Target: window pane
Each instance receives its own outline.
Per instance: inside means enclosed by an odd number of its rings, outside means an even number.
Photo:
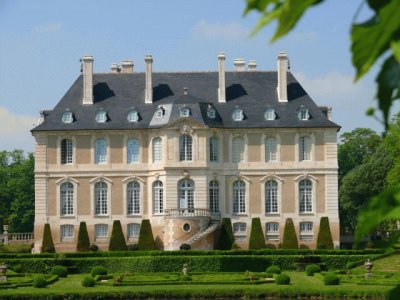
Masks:
[[[64,216],[73,215],[74,213],[73,201],[74,195],[74,189],[73,185],[69,182],[68,182],[61,184],[60,191],[60,201],[61,201],[60,205],[61,211],[61,215]]]
[[[98,164],[102,164],[107,162],[107,144],[106,139],[102,139],[97,139],[95,142],[95,163]]]
[[[63,139],[61,142],[61,163],[64,164],[70,164],[72,163],[73,145],[71,140],[69,139]]]
[[[217,181],[213,180],[214,181],[210,181],[209,188],[209,201],[210,211],[213,213],[218,213],[219,211],[219,185]]]
[[[153,211],[155,214],[159,213],[163,213],[163,185],[161,181],[155,181],[153,185]]]
[[[162,161],[162,141],[160,137],[158,137],[153,139],[153,162],[157,162]]]
[[[312,184],[310,180],[302,180],[299,184],[299,210],[301,213],[308,212],[312,212]]]
[[[244,213],[246,212],[245,199],[245,184],[243,181],[239,180],[233,183],[233,212],[236,213]]]
[[[275,137],[267,137],[265,141],[265,158],[266,162],[272,161],[276,161],[277,159],[277,141]]]
[[[135,182],[130,182],[127,186],[127,203],[128,205],[127,210],[128,214],[140,214],[140,187],[139,183]]]
[[[277,213],[278,211],[278,185],[276,181],[274,180],[270,180],[265,183],[265,212],[268,213]]]
[[[98,238],[104,237],[108,237],[108,225],[106,224],[99,224],[95,225],[95,237]]]
[[[130,224],[128,224],[128,238],[135,238],[139,237],[140,231],[140,224],[134,223]]]
[[[299,138],[299,157],[300,161],[309,160],[311,160],[311,138],[307,136],[303,136]]]
[[[209,142],[210,151],[209,156],[210,154],[209,158],[211,162],[217,162],[219,159],[219,141],[218,137],[210,137]]]
[[[99,182],[95,184],[95,214],[98,215],[105,215],[108,213],[107,206],[107,187],[106,183],[102,182]]]
[[[235,137],[232,141],[232,150],[233,156],[232,158],[234,163],[243,162],[244,160],[244,143],[243,138],[239,137]]]
[[[180,156],[180,161],[191,161],[192,159],[192,137],[189,135],[184,135],[180,136],[180,153],[179,158]]]
[[[74,226],[72,225],[61,225],[60,229],[61,233],[61,240],[68,239],[70,239],[74,237]]]
[[[180,181],[178,185],[179,191],[178,195],[179,199],[178,198],[179,208],[182,209],[186,209],[193,210],[194,208],[194,184],[192,180],[188,179],[185,179]]]
[[[128,163],[138,163],[139,161],[139,141],[136,139],[129,139],[127,143],[127,159]]]

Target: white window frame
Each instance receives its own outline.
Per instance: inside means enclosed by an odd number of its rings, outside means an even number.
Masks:
[[[139,238],[141,224],[139,223],[128,223],[127,226],[127,240],[134,240]]]
[[[280,226],[279,222],[275,222],[271,221],[272,222],[268,222],[265,224],[266,240],[267,241],[279,241],[280,239],[279,224]]]
[[[208,185],[208,201],[209,205],[208,206],[211,213],[215,214],[220,213],[220,185],[218,181],[216,180],[211,180]]]
[[[246,193],[247,189],[245,180],[237,179],[232,184],[232,206],[233,214],[235,215],[246,214],[247,210],[247,204]]]
[[[214,136],[209,137],[209,151],[208,155],[209,161],[214,163],[220,161],[220,139],[218,136],[212,135]]]
[[[108,118],[107,119],[107,115],[106,111],[101,110],[96,113],[95,119],[97,123],[106,123]]]
[[[259,209],[264,212],[265,215],[269,216],[274,215],[278,215],[281,213],[282,199],[282,188],[283,182],[284,182],[282,178],[272,173],[270,173],[260,179],[260,185],[261,189],[260,191],[262,199],[262,205]],[[269,181],[275,181],[277,184],[277,205],[278,209],[277,212],[269,213],[266,212],[266,183]]]
[[[306,214],[313,213],[315,208],[314,192],[316,188],[314,182],[308,178],[306,178],[298,181],[297,188],[298,191],[297,196],[298,208],[299,214]],[[310,185],[307,184],[310,183]]]
[[[232,163],[241,163],[246,161],[245,156],[246,158],[246,141],[244,137],[242,136],[233,136],[232,138],[231,147],[232,159]],[[238,141],[242,142],[241,143],[241,145],[238,144]]]
[[[243,110],[239,108],[235,108],[233,112],[232,113],[232,120],[236,122],[241,121],[244,119],[244,115]]]
[[[127,197],[126,195],[127,209],[127,215],[140,215],[141,213],[141,194],[142,194],[141,190],[141,186],[139,182],[135,181],[131,181],[126,184],[126,191]]]
[[[183,178],[185,179],[181,179],[178,183],[178,203],[177,207],[181,210],[186,210],[186,208],[189,212],[194,211],[195,207],[195,184],[193,180],[188,178]]]
[[[278,162],[279,160],[279,148],[278,139],[276,136],[272,136],[270,135],[266,137],[265,138],[264,142],[265,154],[265,162]],[[274,145],[271,145],[271,141],[274,141]],[[275,147],[270,147],[273,146]]]
[[[181,134],[179,138],[179,161],[193,161],[193,138],[191,135],[187,134]]]
[[[128,112],[128,114],[127,119],[129,123],[134,123],[138,122],[139,118],[139,114],[137,110],[135,109],[133,109]]]
[[[153,215],[163,215],[164,211],[164,200],[165,196],[164,183],[160,180],[155,180],[152,184],[152,199],[153,211]]]
[[[70,241],[74,239],[74,225],[70,224],[63,224],[61,225],[60,226],[60,238],[61,242],[66,241]]]
[[[56,203],[57,210],[57,214],[60,218],[64,218],[66,219],[75,217],[77,208],[77,203],[78,185],[79,185],[78,181],[73,178],[69,177],[63,177],[55,182],[55,183],[57,187],[57,205]],[[65,215],[61,214],[62,210],[62,202],[61,191],[61,187],[64,183],[68,183],[72,184],[73,188],[73,214],[71,214]]]
[[[296,161],[303,163],[307,163],[310,162],[315,161],[315,136],[313,133],[309,132],[301,132],[296,134],[295,139],[295,151]],[[309,137],[310,139],[310,159],[308,160],[302,160],[301,150],[301,137]]]
[[[128,138],[126,142],[126,151],[127,163],[130,164],[136,164],[140,162],[140,143],[139,139],[132,137],[133,138]]]
[[[62,116],[62,122],[65,124],[69,124],[73,123],[74,119],[73,113],[69,111],[65,112],[64,112]]]
[[[303,106],[301,107],[300,108],[298,112],[298,116],[299,120],[300,120],[304,121],[309,120],[310,116],[308,108],[307,108]]]
[[[60,200],[60,216],[65,217],[74,216],[75,214],[75,204],[74,206],[75,198],[75,188],[73,183],[69,181],[67,181],[60,184],[59,190],[60,196],[59,194]],[[65,213],[64,211],[65,208]]]
[[[216,116],[216,110],[214,108],[210,107],[207,109],[207,116],[212,119],[214,119]]]
[[[153,163],[163,162],[163,142],[161,137],[157,136],[152,139],[152,159]]]
[[[161,107],[157,108],[157,109],[155,113],[155,117],[159,119],[163,118],[164,114],[164,109]]]
[[[267,108],[264,114],[264,118],[268,121],[277,119],[276,118],[276,113],[274,108]]]
[[[109,234],[109,228],[108,224],[95,224],[94,227],[95,235],[95,239],[101,239],[108,238]]]
[[[239,241],[245,241],[247,236],[247,223],[243,222],[234,222],[232,225],[233,232],[235,241],[241,242]]]
[[[60,161],[62,165],[69,165],[73,164],[74,150],[74,144],[72,139],[70,138],[62,138],[60,142]],[[64,143],[65,141],[65,145]]]
[[[265,199],[265,203],[264,208],[265,214],[279,214],[280,200],[279,195],[280,197],[279,187],[279,183],[275,179],[272,179],[265,181],[264,186],[265,187],[264,191],[265,195],[264,194]],[[274,193],[268,193],[268,191],[274,191]],[[276,185],[274,186],[276,187],[269,186],[272,184]],[[273,196],[273,199],[271,199],[271,196]]]
[[[94,199],[93,197],[94,204],[94,208],[95,216],[107,216],[110,214],[109,210],[108,187],[107,183],[103,181],[99,181],[94,184]]]
[[[299,240],[302,241],[310,242],[313,241],[314,235],[314,229],[313,222],[307,221],[301,221],[299,224]]]
[[[94,142],[94,163],[99,165],[103,164],[107,164],[108,160],[108,139],[104,137],[100,137],[102,138],[96,138]]]
[[[180,117],[189,117],[190,115],[190,109],[186,107],[184,107],[180,109]]]

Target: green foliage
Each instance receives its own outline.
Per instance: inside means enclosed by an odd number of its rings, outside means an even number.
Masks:
[[[249,243],[249,249],[261,249],[266,248],[264,235],[263,232],[261,224],[260,218],[252,218],[251,229]]]
[[[296,233],[292,218],[287,218],[285,224],[283,237],[282,244],[282,248],[285,249],[297,249],[298,247],[298,242]]]
[[[99,266],[96,266],[92,267],[92,268],[90,272],[91,276],[94,277],[98,275],[107,275],[108,271],[105,267]]]
[[[12,270],[16,273],[23,273],[23,266],[20,264],[16,264],[18,265],[13,266]]]
[[[87,229],[86,222],[80,222],[79,230],[78,234],[77,245],[77,252],[86,252],[90,251],[90,244],[89,237]]]
[[[51,270],[51,274],[56,275],[61,278],[63,278],[67,277],[68,273],[68,271],[66,267],[60,266],[54,266]]]
[[[152,228],[149,220],[147,219],[143,219],[141,223],[138,245],[139,250],[153,250],[155,249],[154,236],[153,238]]]
[[[185,244],[180,245],[180,250],[190,250],[191,248],[192,247],[188,244],[187,244],[183,243]]]
[[[219,239],[216,246],[216,249],[221,250],[228,250],[232,249],[232,246],[234,242],[234,238],[233,233],[231,219],[229,218],[222,218],[221,221],[220,230],[220,234]]]
[[[327,285],[339,285],[340,281],[340,280],[339,276],[333,273],[332,273],[329,272],[324,274],[324,284]]]
[[[179,281],[187,281],[185,282],[189,281],[192,281],[192,277],[191,276],[187,274],[188,275],[181,274],[179,278]]]
[[[99,248],[96,244],[91,244],[90,247],[90,251],[95,252],[96,252],[100,249]]]
[[[44,253],[55,253],[55,249],[53,241],[51,231],[49,222],[44,225],[43,239],[41,248],[41,252]]]
[[[82,285],[82,287],[94,287],[95,285],[95,281],[92,276],[87,276],[83,278],[81,283]]]
[[[273,265],[271,266],[270,266],[266,269],[266,273],[269,274],[280,274],[281,272],[281,270],[279,266]]]
[[[47,285],[46,279],[44,277],[40,276],[36,277],[35,277],[32,282],[33,287],[38,288],[45,288]]]
[[[283,274],[280,274],[275,277],[275,281],[277,285],[289,285],[291,280],[289,276],[287,274],[281,273]]]
[[[118,220],[114,220],[113,225],[112,232],[109,244],[109,251],[125,251],[128,249],[127,248],[120,221]]]
[[[311,264],[306,266],[305,271],[307,276],[314,276],[315,273],[320,273],[321,271],[321,269],[319,265],[315,264]]]
[[[329,222],[329,218],[327,217],[321,217],[320,222],[319,230],[317,238],[317,247],[321,249],[334,249],[334,246],[331,232]]]

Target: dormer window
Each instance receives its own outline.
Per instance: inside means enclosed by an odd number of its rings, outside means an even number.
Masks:
[[[137,110],[135,109],[133,109],[129,111],[127,118],[129,123],[139,122],[138,121],[139,119],[139,115]]]
[[[189,117],[190,113],[190,109],[186,107],[184,107],[180,109],[180,117]]]
[[[298,113],[298,118],[301,120],[308,120],[310,117],[309,111],[305,106],[301,106]]]
[[[65,124],[69,124],[73,122],[73,113],[69,111],[67,111],[63,113],[62,118],[62,122]]]
[[[155,114],[156,118],[163,118],[164,114],[164,109],[161,107],[157,108],[157,109]]]
[[[97,123],[105,123],[107,120],[107,115],[105,111],[101,110],[99,111],[98,111],[95,118]]]
[[[276,119],[276,115],[275,110],[274,108],[267,108],[267,110],[265,112],[264,116],[266,120],[274,120]]]
[[[242,121],[244,117],[243,112],[243,110],[239,108],[236,108],[233,112],[232,117],[233,121]]]
[[[214,119],[216,116],[216,110],[210,106],[209,106],[207,110],[207,116],[210,118]]]

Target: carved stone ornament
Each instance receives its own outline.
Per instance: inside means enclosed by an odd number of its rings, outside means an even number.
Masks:
[[[190,175],[188,171],[187,170],[183,170],[182,173],[181,173],[184,178],[186,178],[190,177]]]
[[[180,129],[180,133],[183,134],[192,134],[193,130],[191,126],[187,125],[183,125]]]

